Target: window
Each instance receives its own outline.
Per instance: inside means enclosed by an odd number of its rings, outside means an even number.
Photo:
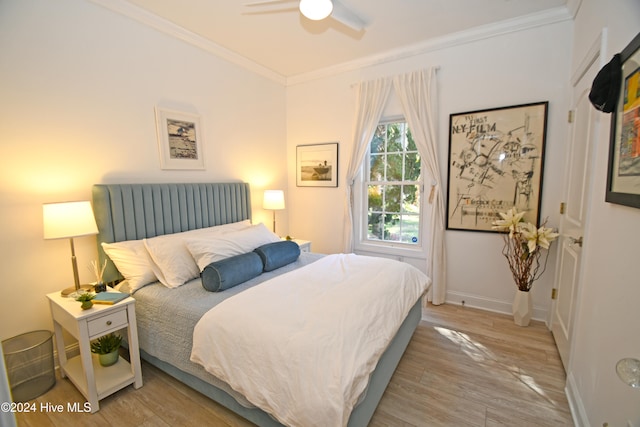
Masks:
[[[366,229],[363,240],[367,242],[396,243],[416,246],[420,245],[422,184],[421,179],[421,159],[407,123],[403,121],[381,122],[370,144],[368,153],[365,159],[364,186],[366,197],[363,197]]]

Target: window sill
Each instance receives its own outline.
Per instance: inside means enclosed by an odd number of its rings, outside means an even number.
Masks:
[[[358,242],[355,246],[355,250],[357,251],[373,253],[398,257],[402,257],[422,259],[426,259],[426,252],[421,246],[413,247],[408,247],[407,245],[388,243],[380,243]]]

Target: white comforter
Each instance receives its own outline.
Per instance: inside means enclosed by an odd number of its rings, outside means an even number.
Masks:
[[[327,256],[307,266],[272,279],[226,300],[206,313],[195,326],[191,360],[202,365],[209,372],[224,381],[258,407],[269,413],[283,424],[293,426],[345,426],[361,393],[366,389],[371,373],[412,306],[428,288],[431,281],[426,275],[408,264],[387,259],[340,254]]]

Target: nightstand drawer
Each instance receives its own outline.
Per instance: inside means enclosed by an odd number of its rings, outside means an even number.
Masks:
[[[126,306],[123,309],[113,313],[90,320],[87,322],[89,335],[90,337],[95,336],[119,326],[126,327],[128,323]]]

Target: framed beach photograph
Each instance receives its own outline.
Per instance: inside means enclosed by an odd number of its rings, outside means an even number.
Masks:
[[[300,187],[338,187],[338,142],[334,143],[327,143],[308,145],[298,145],[296,148],[296,185]]]
[[[157,134],[159,149],[161,169],[188,170],[201,170],[205,169],[203,148],[202,131],[200,116],[195,114],[171,110],[155,107],[156,114]]]
[[[620,54],[622,69],[621,88],[617,105],[612,114],[607,186],[605,198],[607,202],[640,208],[640,34],[638,34]]]
[[[448,191],[446,228],[451,230],[492,231],[492,223],[499,218],[499,214],[515,207],[519,212],[525,211],[524,221],[535,224],[539,222],[546,133],[548,102],[535,103],[458,113],[450,115]]]

